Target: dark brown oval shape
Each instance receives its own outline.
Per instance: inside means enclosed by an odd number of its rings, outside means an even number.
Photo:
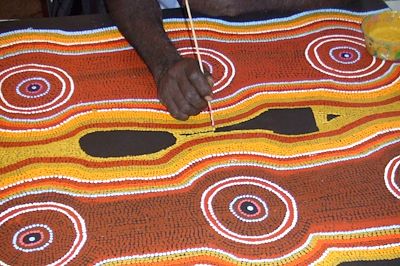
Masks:
[[[113,131],[98,131],[90,133],[80,138],[79,143],[82,150],[90,156],[103,158],[114,157],[135,156],[155,153],[176,144],[176,139],[173,134],[168,132],[156,131],[146,131],[124,130],[115,130]]]

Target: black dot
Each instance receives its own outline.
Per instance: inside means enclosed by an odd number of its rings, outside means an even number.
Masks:
[[[342,53],[341,56],[343,58],[348,59],[352,57],[350,53]]]
[[[253,215],[257,213],[259,212],[257,211],[259,211],[257,207],[254,203],[250,202],[243,202],[240,206],[240,210],[244,213],[251,215]]]
[[[24,235],[23,242],[26,244],[30,244],[35,243],[41,240],[41,235],[38,233],[32,233],[30,234],[29,234],[25,236]]]
[[[28,91],[33,92],[39,91],[38,90],[42,87],[38,84],[30,84],[28,87]]]

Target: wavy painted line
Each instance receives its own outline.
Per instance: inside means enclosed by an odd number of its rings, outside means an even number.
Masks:
[[[85,109],[82,111],[77,111],[68,118],[63,118],[61,123],[52,126],[48,126],[46,129],[40,128],[32,128],[21,130],[12,129],[0,128],[0,132],[24,133],[28,131],[31,132],[56,129],[67,122],[65,121],[69,121],[92,112],[84,110],[93,110],[95,106],[97,112],[108,112],[123,111],[136,112],[140,111],[154,113],[164,114],[168,115],[167,111],[154,108],[142,108],[138,107],[126,108],[118,108],[100,109],[98,105],[111,105],[115,104],[119,106],[124,103],[129,104],[135,102],[140,105],[146,103],[159,103],[158,99],[119,99],[121,100],[100,101],[77,104],[70,106],[58,113],[44,118],[30,119],[25,119],[11,118],[0,114],[0,119],[11,122],[18,123],[36,123],[51,120],[80,108]],[[253,101],[257,98],[263,97],[268,95],[294,93],[310,93],[310,89],[298,90],[272,91],[266,91],[258,92],[260,87],[270,88],[270,86],[280,86],[284,83],[276,84],[263,83],[261,84],[256,84],[245,87],[223,98],[218,98],[213,100],[214,108],[215,113],[221,112],[236,108],[242,104]],[[386,100],[376,102],[358,103],[350,103],[342,101],[323,100],[303,101],[292,103],[279,102],[271,103],[267,103],[263,105],[266,108],[272,107],[307,106],[320,105],[322,104],[330,106],[353,107],[369,107],[386,105],[396,101],[400,98],[396,96]],[[396,80],[387,85],[375,89],[364,91],[360,90],[348,91],[340,91],[344,94],[359,94],[379,91],[387,89],[400,82],[400,75]],[[317,88],[311,91],[320,92],[334,92],[336,90]],[[191,124],[190,127],[197,127]],[[202,114],[206,114],[205,110]],[[184,128],[181,124],[180,128]],[[235,102],[235,104],[230,103]]]
[[[23,193],[20,195],[32,195],[46,193],[58,193],[72,196],[94,198],[100,197],[121,196],[148,193],[156,193],[168,191],[173,191],[183,189],[192,186],[194,182],[200,179],[205,175],[222,168],[239,166],[242,167],[256,167],[278,171],[292,171],[312,168],[337,163],[365,158],[385,148],[395,144],[400,143],[400,137],[387,143],[385,143],[366,152],[357,153],[353,155],[349,155],[342,158],[334,158],[315,163],[308,163],[292,166],[275,165],[268,162],[268,158],[276,158],[279,163],[279,158],[283,158],[303,156],[310,157],[315,153],[300,154],[295,156],[275,156],[262,153],[235,152],[222,154],[212,154],[194,160],[186,164],[175,172],[171,174],[151,177],[131,177],[115,178],[108,180],[98,180],[94,179],[88,180],[83,180],[78,178],[62,176],[43,176],[21,181],[5,186],[1,187],[0,191],[5,191],[14,187],[37,181],[48,180],[55,178],[59,179],[63,179],[80,184],[89,184],[93,185],[100,184],[113,184],[126,182],[139,181],[150,182],[159,181],[178,178],[180,175],[184,176],[184,172],[198,165],[201,169],[195,175],[191,177],[182,184],[158,188],[145,189],[137,191],[112,192],[108,190],[106,194],[102,193],[81,194],[54,189],[48,190],[41,190]],[[209,160],[225,158],[228,162],[230,156],[237,161],[241,159],[237,156],[244,156],[246,155],[260,157],[247,162],[238,162],[222,163],[215,165],[210,165],[208,162]],[[3,200],[0,204],[15,198],[19,195]],[[266,163],[260,163],[262,159],[267,159]],[[202,165],[207,165],[207,167],[200,167]],[[97,166],[104,168],[101,164]],[[133,186],[126,186],[133,189]]]
[[[230,34],[231,33],[245,35],[251,35],[265,33],[270,33],[276,31],[290,31],[298,28],[302,28],[317,23],[327,21],[333,21],[348,22],[356,24],[360,24],[363,17],[367,15],[382,12],[383,10],[368,12],[364,12],[360,13],[340,10],[326,9],[327,10],[322,9],[317,11],[307,11],[285,18],[264,20],[252,22],[230,22],[218,19],[206,18],[194,18],[195,24],[210,24],[210,27],[196,27],[197,30],[205,30],[213,32]],[[87,39],[94,35],[103,35],[110,32],[113,33],[118,33],[117,27],[107,27],[92,30],[74,31],[55,30],[45,29],[24,29],[11,31],[0,34],[0,37],[4,39],[12,37],[14,35],[37,34],[48,34],[73,37],[82,36],[82,39]],[[176,18],[172,19],[164,19],[164,25],[167,29],[167,32],[182,31],[187,31],[187,27],[185,25],[186,19],[183,18],[179,19]],[[285,26],[280,29],[276,29],[259,30],[253,31],[250,27],[263,27],[275,27],[278,22],[280,27],[281,27],[283,23],[288,24],[307,19],[312,20],[295,26],[289,27]],[[240,28],[244,28],[246,32],[227,31],[223,31],[213,28],[213,24],[221,25],[225,27]],[[86,41],[72,42],[64,45],[73,45],[102,43],[102,39],[97,39],[93,41]],[[122,40],[123,38],[120,34],[116,34],[120,36],[111,38],[108,40],[115,41]],[[172,29],[168,29],[168,24],[174,24]],[[180,29],[176,24],[184,25]],[[0,48],[6,47],[9,45],[1,45]],[[59,42],[50,42],[56,44],[63,44]],[[321,18],[315,18],[319,16],[324,16]],[[16,42],[12,42],[8,44],[11,45]]]
[[[378,142],[396,141],[399,137],[398,132],[400,128],[390,128],[373,134],[365,138],[350,145],[329,149],[297,154],[292,156],[267,154],[255,152],[248,152],[244,151],[238,154],[253,156],[259,156],[267,158],[268,161],[273,160],[276,165],[280,165],[279,169],[286,169],[282,165],[299,164],[308,164],[312,163],[311,161],[325,160],[329,161],[330,158],[337,156],[346,158],[350,154],[364,153],[369,149],[375,145],[382,145]],[[13,164],[0,168],[0,173],[5,174],[32,164],[38,164],[42,163],[53,164],[64,163],[71,164],[71,163],[90,168],[94,168],[123,167],[143,164],[143,160],[135,160],[105,161],[94,162],[88,160],[71,157],[38,157],[23,160]],[[226,134],[220,136],[214,137],[207,136],[199,139],[193,139],[183,144],[172,149],[159,158],[146,161],[146,165],[161,165],[167,163],[183,150],[203,143],[209,143],[218,142],[226,140]],[[232,134],[233,139],[247,139],[251,138],[260,139],[271,139],[276,141],[276,136],[269,134],[250,133],[246,134],[241,133],[237,134]],[[306,138],[313,139],[317,138],[313,135],[295,138],[302,143]],[[286,142],[291,143],[295,141],[287,137]],[[318,135],[328,135],[322,133]]]
[[[321,238],[328,237],[335,239],[344,236],[348,236],[354,234],[372,234],[387,231],[395,230],[400,233],[400,225],[393,225],[391,226],[375,227],[358,230],[334,232],[318,232],[310,234],[305,243],[295,250],[283,256],[269,259],[249,259],[237,256],[220,249],[205,247],[201,247],[182,250],[176,250],[172,251],[139,255],[135,255],[116,258],[112,258],[101,261],[94,264],[97,266],[110,264],[124,261],[134,263],[134,261],[139,261],[145,259],[153,259],[157,258],[161,260],[172,256],[181,257],[185,257],[185,254],[192,254],[205,253],[219,255],[234,261],[242,263],[264,264],[267,263],[277,263],[286,260],[295,261],[296,258],[300,261],[304,255],[300,252],[306,249],[310,249],[311,243]],[[372,246],[375,248],[400,247],[400,243],[389,243],[391,244]]]
[[[373,250],[379,250],[395,248],[396,247],[395,252],[393,252],[393,256],[387,259],[396,258],[397,258],[400,251],[400,243],[396,242],[398,243],[392,243],[385,245],[372,246],[364,245],[366,246],[350,247],[330,247],[325,250],[322,256],[313,262],[310,266],[315,266],[321,264],[322,264],[326,261],[330,254],[334,252],[338,252],[342,254],[345,253],[354,253],[354,251],[361,251],[369,253]],[[382,256],[378,259],[386,259],[384,258],[386,257]]]
[[[396,183],[396,173],[400,168],[400,156],[397,156],[391,160],[386,166],[384,175],[385,185],[392,195],[398,199],[400,199],[400,189],[398,185]]]
[[[326,132],[295,137],[277,136],[273,134],[247,133],[248,134],[238,133],[229,135],[231,139],[247,139],[251,138],[258,139],[269,139],[285,143],[292,143],[299,142],[338,135],[355,128],[362,124],[382,118],[382,114],[374,114],[347,125],[338,129]],[[75,163],[87,167],[102,168],[115,166],[134,165],[141,165],[144,160],[133,160],[114,162],[107,161],[105,162],[94,162],[83,159],[67,157],[45,157],[41,158],[31,158],[0,168],[0,173],[5,173],[12,171],[30,164],[41,163]],[[380,135],[393,134],[396,139],[399,128],[390,128],[376,133],[356,142],[352,145],[324,150],[300,154],[292,156],[267,155],[267,157],[279,159],[278,164],[281,164],[283,160],[295,160],[302,157],[314,156],[319,157],[323,154],[335,154],[339,151],[348,150],[363,145],[371,147],[373,142],[378,140]],[[228,135],[223,134],[216,136],[208,136],[201,138],[193,139],[182,144],[172,149],[160,158],[151,160],[146,162],[147,165],[157,165],[166,163],[177,154],[178,154],[183,150],[200,144],[198,143],[209,143],[218,142],[226,140]],[[396,112],[389,112],[387,117],[395,117],[400,116],[400,111]]]

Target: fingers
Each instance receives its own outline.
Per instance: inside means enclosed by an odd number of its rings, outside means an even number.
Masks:
[[[182,96],[177,84],[176,84],[175,80],[171,79],[164,79],[160,82],[159,89],[159,98],[162,104],[167,107],[168,112],[176,119],[181,120],[188,120],[189,116],[186,111],[186,107],[182,108],[182,100],[183,96]]]
[[[211,88],[214,87],[214,81],[210,73],[208,72],[206,72],[205,75],[208,83]]]
[[[171,116],[178,120],[184,121],[188,119],[189,117],[189,115],[185,114],[186,113],[179,111],[182,109],[178,107],[174,100],[174,99],[171,98],[166,101],[168,103],[166,104],[168,112],[172,115]]]
[[[202,73],[199,67],[197,62],[196,61],[194,65],[193,63],[187,68],[186,69],[186,73],[189,80],[192,86],[199,96],[203,99],[207,96],[211,96],[212,94],[212,88],[211,84],[213,83],[211,75],[207,72],[206,73]]]
[[[197,110],[199,111],[205,108],[207,104],[206,100],[199,93],[194,85],[189,81],[187,77],[183,77],[178,81],[180,82],[179,87],[182,94],[187,103],[191,105]]]
[[[177,119],[182,120],[186,120],[191,116],[199,114],[207,105],[207,101],[211,100],[212,90],[211,92],[212,79],[210,73],[204,74],[202,73],[199,68],[196,61],[192,59],[183,59],[167,70],[165,75],[160,80],[158,84],[158,89],[160,101],[165,105],[172,116]]]
[[[214,81],[210,73],[208,72],[206,72],[205,75],[206,78],[208,83],[211,88],[214,87]],[[212,96],[210,95],[208,95],[203,98],[207,101],[211,101],[212,100]]]
[[[197,108],[194,106],[188,101],[187,100],[182,93],[176,93],[174,99],[175,104],[176,104],[179,109],[179,112],[189,117],[190,116],[194,116],[200,113],[201,109]]]

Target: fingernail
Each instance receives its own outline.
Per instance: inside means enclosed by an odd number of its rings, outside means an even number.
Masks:
[[[213,87],[214,86],[214,82],[212,77],[211,76],[207,76],[207,80],[210,87]]]
[[[211,101],[212,99],[212,97],[210,96],[206,96],[203,98],[207,101]]]

